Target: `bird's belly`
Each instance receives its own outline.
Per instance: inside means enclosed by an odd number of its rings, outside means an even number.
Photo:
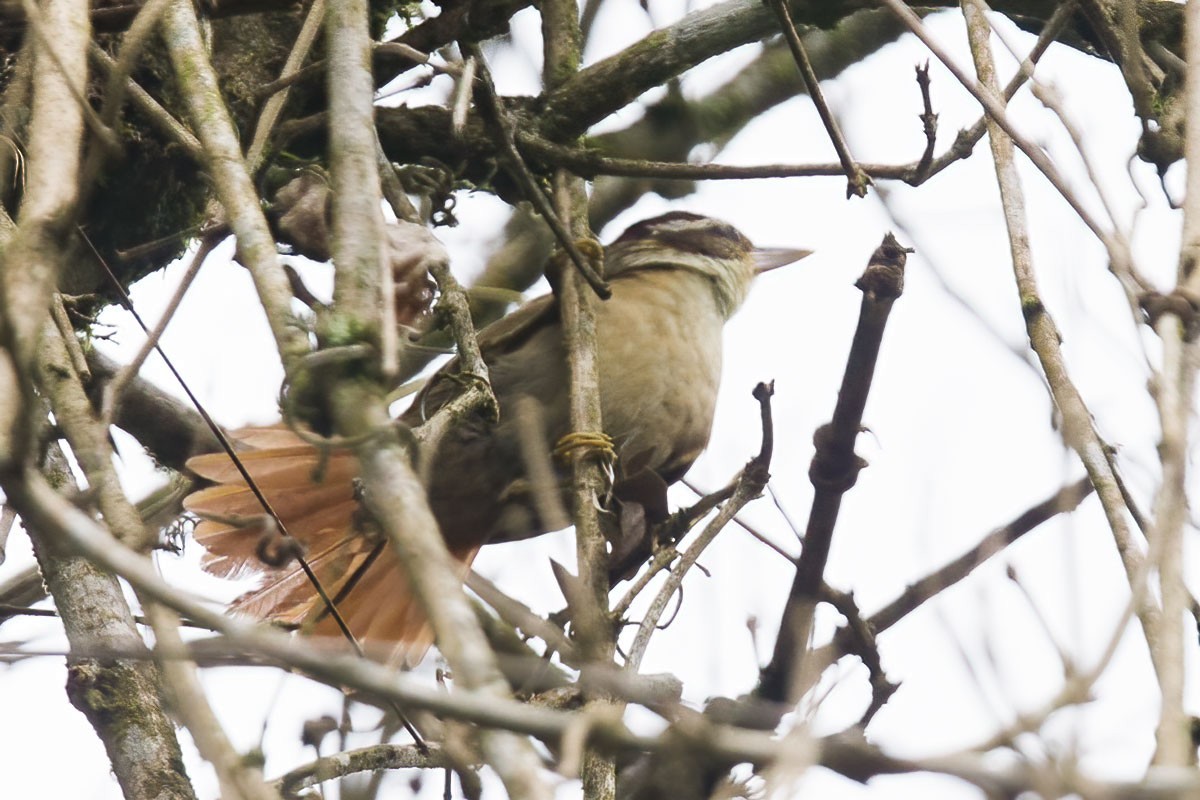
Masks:
[[[647,468],[675,480],[707,445],[720,375],[722,319],[713,303],[686,305],[682,300],[696,298],[697,292],[678,293],[681,276],[674,275],[661,286],[654,279],[639,287],[637,281],[613,282],[614,299],[597,305],[598,361],[603,428],[615,441],[618,475],[630,477]],[[491,364],[493,386],[501,405],[500,422],[494,427],[452,431],[443,442],[433,466],[429,500],[448,541],[509,541],[537,535],[549,529],[536,509],[527,467],[531,442],[518,426],[515,399],[521,395],[536,401],[544,445],[551,447],[570,431],[566,354],[558,329],[547,328]],[[559,480],[566,480],[561,462],[552,463]]]
[[[600,313],[597,322],[601,344],[599,359],[603,426],[614,440],[625,474],[632,474],[644,468],[658,470],[680,459],[693,460],[707,442],[713,417],[721,367],[721,324],[715,309],[697,308],[688,313],[662,307],[678,299],[669,296],[649,298],[654,301],[639,309],[627,303],[612,314]]]

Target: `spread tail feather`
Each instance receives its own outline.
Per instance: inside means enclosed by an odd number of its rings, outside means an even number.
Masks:
[[[434,641],[434,634],[422,606],[412,590],[405,569],[387,542],[380,541],[369,547],[358,546],[358,552],[349,554],[339,545],[306,560],[337,607],[338,613],[367,655],[391,663],[414,667],[421,661]],[[342,631],[300,567],[295,565],[268,577],[263,586],[239,597],[231,606],[231,611],[259,618],[298,625],[312,636],[342,640]],[[477,548],[464,553],[451,553],[459,563],[464,576],[477,552]],[[366,544],[365,537],[357,536],[361,544]]]
[[[291,536],[304,546],[305,559],[354,636],[369,655],[412,666],[421,660],[434,640],[432,629],[410,586],[403,564],[384,539],[361,530],[354,524],[359,505],[353,492],[358,463],[349,451],[333,451],[322,465],[317,450],[283,427],[249,428],[232,435],[237,443],[249,448],[237,454]],[[262,619],[298,625],[317,636],[342,637],[340,628],[297,561],[276,569],[263,563],[258,554],[263,532],[269,528],[263,508],[233,463],[224,453],[195,457],[186,464],[196,474],[217,484],[189,495],[183,507],[201,518],[193,534],[206,551],[202,564],[207,571],[223,576],[264,573],[263,585],[235,599],[230,610]],[[479,547],[452,549],[464,577]]]

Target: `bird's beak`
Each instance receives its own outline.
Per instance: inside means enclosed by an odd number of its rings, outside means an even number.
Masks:
[[[761,274],[792,263],[811,255],[814,251],[803,249],[769,248],[756,248],[751,255],[754,262],[756,274]]]

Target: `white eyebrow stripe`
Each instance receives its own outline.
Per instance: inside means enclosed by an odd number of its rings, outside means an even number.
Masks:
[[[703,218],[701,219],[675,219],[667,221],[653,227],[653,231],[673,231],[677,232],[688,231],[717,231],[731,226],[711,219]]]

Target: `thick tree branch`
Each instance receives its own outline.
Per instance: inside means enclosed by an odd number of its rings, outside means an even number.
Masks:
[[[391,426],[381,385],[362,375],[340,375],[328,391],[334,418],[341,432],[362,442],[355,450],[361,463],[367,506],[397,551],[435,632],[439,648],[451,665],[457,685],[500,700],[506,698],[509,690],[463,591],[421,486]],[[366,1],[329,3],[326,21],[332,130],[331,145],[335,279],[334,316],[341,323],[325,328],[326,336],[341,331],[366,331],[368,337],[379,335],[383,284],[381,192],[374,128]],[[528,741],[504,731],[485,731],[480,742],[484,760],[497,771],[510,796],[519,800],[549,797],[538,773],[539,761]]]
[[[164,38],[194,127],[204,147],[207,168],[214,183],[228,222],[237,237],[239,258],[251,272],[286,372],[310,349],[306,332],[290,309],[291,293],[290,284],[278,258],[276,246],[242,153],[233,123],[219,89],[218,78],[209,59],[191,0],[174,0],[163,17]]]
[[[146,447],[156,462],[177,471],[183,471],[186,460],[195,455],[219,451],[220,445],[212,431],[196,411],[143,378],[134,376],[127,384],[115,409],[115,423]],[[119,374],[122,367],[97,349],[93,348],[86,352],[88,366],[93,376],[93,383],[91,387],[93,405],[100,406],[99,388]]]
[[[28,411],[35,407],[31,379],[49,312],[52,292],[56,290],[77,210],[85,110],[79,101],[87,80],[86,47],[90,34],[85,3],[75,0],[59,0],[47,4],[40,21],[49,29],[38,37],[33,51],[36,55],[32,76],[32,96],[25,157],[26,185],[14,231],[6,213],[0,257],[0,345],[7,347]],[[24,454],[32,454],[31,427],[18,424],[0,431],[0,469]],[[16,414],[2,416],[4,423],[18,423]]]
[[[571,601],[572,626],[579,656],[588,664],[611,664],[615,648],[616,630],[609,612],[608,543],[600,524],[600,506],[610,486],[604,452],[593,448],[570,450],[570,493],[575,529],[579,592]],[[556,287],[568,362],[570,435],[603,435],[596,313],[597,298],[587,287],[596,285],[584,270],[571,270],[560,260]],[[544,83],[551,91],[573,79],[582,61],[582,35],[579,25],[579,10],[575,0],[549,0],[543,3]],[[595,244],[589,223],[587,192],[582,181],[559,170],[553,179],[555,209],[566,225],[569,240],[564,243],[575,260],[582,258],[580,241]],[[612,800],[616,795],[616,761],[590,749],[583,751],[581,775],[585,800]],[[589,691],[584,713],[596,716],[620,716],[620,707],[606,693]],[[591,264],[603,282],[603,258],[592,258]],[[596,291],[602,301],[608,298],[606,284],[603,293]]]
[[[156,670],[148,661],[99,659],[73,655],[67,689],[73,703],[86,716],[104,745],[127,798],[158,798],[160,790],[175,798],[195,797],[182,766],[182,757],[172,724],[159,701]],[[72,368],[63,341],[50,331],[43,338],[38,383],[68,439],[109,528],[128,546],[144,549],[149,543],[139,516],[124,496],[117,478],[106,433],[92,415],[92,409]],[[116,578],[74,554],[50,532],[36,527],[29,528],[46,585],[55,601],[73,651],[101,647],[145,649]],[[62,469],[61,479],[70,486],[67,470]]]
[[[154,631],[156,663],[174,711],[187,727],[200,753],[214,768],[224,797],[233,800],[278,800],[279,794],[263,782],[261,770],[243,757],[234,749],[210,706],[193,664],[187,659],[185,645],[179,633],[180,623],[174,612],[156,603],[146,605],[146,614]]]

